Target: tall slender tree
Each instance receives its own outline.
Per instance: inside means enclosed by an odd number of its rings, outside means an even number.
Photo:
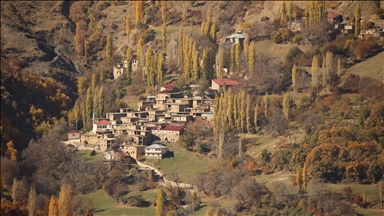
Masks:
[[[360,6],[359,2],[357,2],[354,15],[355,21],[355,36],[357,37],[359,35],[361,26],[361,22],[360,21],[361,17],[361,13]]]
[[[113,41],[112,34],[109,34],[107,38],[106,51],[106,58],[109,63],[112,63],[113,51]]]
[[[302,178],[303,186],[303,192],[306,192],[307,190],[308,177],[307,176],[307,167],[306,163],[304,163],[302,176],[303,180]]]
[[[131,31],[132,27],[131,18],[128,14],[125,18],[126,20],[126,33],[128,38],[129,38]]]
[[[166,215],[165,208],[166,199],[166,195],[164,191],[162,186],[160,186],[157,193],[156,206],[156,216],[164,216]]]
[[[32,184],[30,188],[30,190],[28,200],[28,206],[29,216],[35,216],[37,211],[37,207],[36,205],[37,203],[36,198],[37,198],[35,186]]]
[[[248,53],[248,67],[249,73],[252,73],[253,72],[253,68],[255,63],[255,45],[253,41],[252,41],[249,46]]]
[[[49,207],[49,211],[48,215],[51,216],[58,216],[59,214],[58,203],[57,198],[53,195],[52,194],[50,201]]]
[[[58,202],[58,216],[72,216],[71,204],[72,200],[72,190],[70,185],[65,183],[63,183],[60,190]]]
[[[292,82],[294,90],[294,92],[297,92],[297,73],[296,64],[294,64],[292,70]]]
[[[269,114],[268,109],[268,93],[267,91],[264,97],[264,113],[265,117],[268,117],[268,112]]]
[[[317,86],[318,75],[319,65],[317,56],[316,55],[313,57],[312,64],[311,72],[312,76],[312,87],[314,90]]]
[[[284,92],[283,101],[283,109],[284,117],[287,119],[285,120],[289,120],[290,114],[290,109],[289,98],[289,94],[287,91],[285,94]]]
[[[247,94],[246,105],[246,128],[248,133],[252,132],[251,131],[251,124],[252,120],[251,117],[250,104],[251,103],[250,96],[251,95]]]

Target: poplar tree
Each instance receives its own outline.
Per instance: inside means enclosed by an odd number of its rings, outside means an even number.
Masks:
[[[248,58],[248,65],[249,73],[252,73],[253,71],[254,66],[255,62],[255,45],[253,41],[252,41],[249,46],[248,53],[249,57]]]
[[[212,216],[212,207],[208,207],[205,213],[205,216]]]
[[[310,8],[309,10],[309,4],[307,3],[305,10],[305,27],[309,27],[309,12]]]
[[[95,116],[95,118],[100,118],[99,111],[98,112],[99,108],[99,99],[98,95],[99,91],[98,87],[99,86],[95,87],[93,94],[92,92],[93,102],[93,113]]]
[[[216,43],[217,33],[217,29],[216,22],[213,22],[210,27],[210,31],[209,34],[210,32],[210,37],[212,41],[212,42]]]
[[[337,75],[340,76],[341,76],[341,69],[342,71],[341,66],[341,61],[340,57],[338,57],[337,62]]]
[[[76,100],[75,104],[72,111],[73,112],[73,116],[75,123],[75,129],[78,130],[78,121],[80,120],[81,114],[81,110],[79,100]]]
[[[30,188],[30,190],[28,200],[28,206],[29,216],[35,216],[36,214],[37,209],[36,202],[36,195],[37,197],[36,193],[35,186],[32,184]]]
[[[213,72],[213,65],[212,56],[212,52],[211,48],[207,47],[204,50],[202,58],[202,69],[203,79],[205,80],[209,80],[212,78]]]
[[[158,84],[162,84],[163,80],[164,72],[164,55],[161,53],[159,53],[157,63],[157,82]]]
[[[98,96],[98,116],[101,117],[103,116],[104,110],[104,87],[102,86],[99,91]]]
[[[58,202],[58,216],[72,216],[71,206],[72,196],[72,190],[69,184],[63,183],[60,190]]]
[[[247,94],[246,107],[246,122],[247,132],[250,133],[251,131],[251,120],[250,105],[251,101],[250,100],[250,96],[251,95]]]
[[[233,97],[232,88],[229,88],[228,92],[227,93],[227,114],[226,114],[228,117],[228,123],[230,127],[232,127],[234,122],[233,116],[234,112],[233,105]]]
[[[193,49],[192,60],[193,64],[192,68],[193,66],[192,72],[193,70],[193,78],[196,82],[200,77],[200,75],[199,64],[200,64],[199,59],[199,53],[197,49],[196,50],[196,46],[194,46]]]
[[[162,38],[163,46],[166,47],[166,25],[165,21],[162,25]]]
[[[322,70],[323,84],[323,88],[327,87],[326,86],[326,59],[324,55],[322,57],[323,60],[322,65]]]
[[[182,13],[182,22],[185,23],[186,22],[187,12],[187,2],[184,2],[183,6],[182,10],[183,8]]]
[[[96,74],[94,73],[92,74],[91,85],[91,94],[94,95],[95,94],[96,80]]]
[[[297,82],[296,84],[297,77],[297,73],[296,64],[294,64],[292,70],[292,82],[294,90],[295,93],[297,90]]]
[[[304,163],[302,177],[303,186],[302,188],[303,192],[306,192],[307,190],[307,182],[308,184],[307,180],[308,182],[307,173],[307,168],[306,163]]]
[[[233,124],[232,124],[237,131],[238,129],[237,124],[239,116],[239,112],[237,104],[238,94],[239,93],[234,93],[233,96],[233,114],[234,118],[233,120]]]
[[[167,13],[167,1],[161,1],[161,7],[162,19],[163,23],[166,23]]]
[[[312,64],[311,72],[312,76],[312,89],[318,88],[317,87],[318,72],[319,68],[318,59],[316,55],[313,57]]]
[[[107,38],[106,51],[106,58],[109,63],[112,63],[113,47],[113,41],[112,34],[109,34]]]
[[[222,79],[224,75],[224,51],[223,44],[220,44],[219,47],[216,57],[216,73],[217,78]]]
[[[144,61],[144,42],[142,37],[140,37],[137,45],[137,52],[138,66],[141,71],[142,71],[143,78],[144,80],[144,71],[143,71],[145,59]]]
[[[241,50],[240,43],[237,43],[235,46],[235,65],[238,66],[240,65],[240,58]]]
[[[235,58],[236,54],[236,50],[235,52],[236,48],[235,45],[232,45],[230,49],[230,70],[232,71],[236,64],[236,56]]]
[[[269,112],[268,111],[268,93],[267,91],[264,97],[264,113],[265,117],[267,117]]]
[[[74,38],[75,40],[75,45],[77,54],[82,56],[83,54],[84,56],[84,36],[80,26],[80,24],[78,21],[76,24],[76,33]]]
[[[244,48],[243,52],[244,50],[244,57],[245,55],[248,59],[248,52],[250,44],[249,41],[249,36],[247,35],[245,35],[245,38],[243,44],[244,42],[243,46]]]
[[[241,106],[240,111],[240,128],[243,134],[246,127],[246,100],[245,91],[243,90],[240,91],[241,99],[241,103],[240,101]]]
[[[43,210],[43,212],[42,216],[49,216],[49,210],[50,200],[49,198],[45,198]]]
[[[257,131],[257,125],[258,115],[259,105],[256,100],[256,105],[254,109],[254,119],[255,131]]]
[[[329,93],[331,86],[329,82],[329,78],[333,72],[332,66],[333,64],[333,56],[331,52],[327,51],[326,56],[326,64],[325,62],[326,68],[326,75],[325,77],[327,90]]]
[[[153,55],[152,48],[150,47],[147,49],[145,61],[145,65],[147,77],[147,82],[148,86],[154,86],[156,77],[155,78],[155,73],[152,67],[153,63],[152,61],[153,61],[152,57]]]
[[[52,194],[50,201],[49,207],[49,211],[48,215],[51,216],[57,216],[59,215],[58,202],[55,196],[53,195]]]
[[[165,209],[166,195],[164,191],[162,186],[160,186],[157,193],[156,206],[156,216],[165,216],[166,214]]]
[[[127,78],[129,83],[131,82],[132,76],[132,58],[133,60],[132,49],[129,47],[128,47],[126,55],[126,62],[127,66],[126,73],[125,72],[126,78]]]
[[[296,183],[299,195],[300,193],[301,195],[303,183],[302,173],[302,169],[301,168],[297,168],[296,173]]]
[[[284,92],[283,101],[283,109],[284,115],[287,121],[288,119],[289,121],[289,115],[290,117],[289,113],[290,111],[289,98],[289,94],[287,91],[285,94]]]
[[[361,26],[361,22],[360,21],[361,17],[361,13],[359,1],[356,5],[354,16],[355,20],[355,37],[357,37],[359,35]]]
[[[87,126],[88,124],[88,119],[90,119],[92,115],[93,109],[93,100],[91,88],[90,86],[87,90],[86,96],[85,111],[85,116]]]
[[[131,17],[129,16],[124,17],[126,18],[126,33],[128,38],[129,38],[132,26],[131,19]]]
[[[183,27],[181,24],[179,28],[178,39],[178,66],[181,67],[182,67],[182,65],[184,58],[183,53],[184,55],[183,42]]]
[[[142,20],[144,16],[144,1],[137,1],[133,2],[135,3],[135,18],[136,24],[139,24]]]

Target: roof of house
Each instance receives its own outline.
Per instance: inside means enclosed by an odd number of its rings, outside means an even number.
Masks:
[[[244,33],[243,35],[240,31],[227,37],[225,38],[245,38]]]
[[[219,85],[220,86],[224,85],[225,82],[226,86],[231,86],[240,84],[235,80],[227,79],[213,79],[212,81]]]
[[[104,120],[100,120],[94,123],[94,124],[99,125],[105,125],[110,124],[110,121],[103,119]]]
[[[153,149],[154,148],[159,149],[160,148],[167,149],[167,147],[163,145],[157,144],[153,144],[145,148],[148,149]]]
[[[327,15],[327,19],[333,19],[339,16],[342,16],[340,14],[332,13]]]
[[[153,127],[152,130],[158,130],[159,128],[159,126],[160,126],[160,130],[178,131],[184,130],[183,129],[184,127],[183,126],[173,125],[164,124],[160,124]]]
[[[169,89],[173,89],[175,86],[175,82],[172,82],[165,84],[160,87],[167,89],[168,90]]]
[[[72,130],[67,133],[69,134],[80,134],[80,132],[76,130]]]

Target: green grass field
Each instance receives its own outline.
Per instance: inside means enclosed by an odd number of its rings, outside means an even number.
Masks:
[[[380,79],[384,79],[384,52],[381,52],[373,57],[356,64],[346,70],[346,75],[351,74],[355,74],[361,76],[359,77],[366,76],[372,77]]]
[[[88,161],[95,162],[101,162],[103,160],[104,156],[104,154],[100,152],[99,151],[97,155],[91,156],[89,155],[91,151],[87,150],[79,150],[77,153],[79,156]]]
[[[169,151],[174,151],[174,157],[165,158],[161,160],[156,160],[154,159],[148,160],[150,163],[155,164],[156,167],[160,167],[160,171],[167,173],[173,172],[177,173],[183,183],[190,183],[194,181],[200,172],[201,173],[206,172],[213,163],[213,161],[205,157],[201,157],[192,152],[186,150],[180,147],[179,147],[177,143],[169,143],[165,145],[169,148]]]
[[[102,190],[97,190],[95,192],[77,196],[75,199],[79,199],[88,198],[93,202],[94,209],[92,210],[95,216],[98,215],[102,215],[119,216],[121,215],[138,216],[155,215],[156,212],[155,207],[150,207],[142,208],[123,206],[118,206],[116,200],[109,196]],[[150,198],[143,195],[143,196],[148,202],[147,198]]]
[[[363,197],[363,193],[367,199],[373,200],[377,200],[379,199],[378,192],[378,188],[377,184],[366,185],[356,184],[328,184],[326,185],[330,187],[329,188],[338,192],[341,192],[343,188],[347,187],[351,187],[351,190],[352,188],[354,194],[358,192],[360,196]]]
[[[277,44],[272,41],[257,41],[255,45],[257,51],[260,52],[267,52],[281,61],[285,61],[285,58],[288,52],[293,46],[297,46],[301,50],[304,52],[311,49],[311,47],[309,46],[299,45],[290,43],[284,44]]]

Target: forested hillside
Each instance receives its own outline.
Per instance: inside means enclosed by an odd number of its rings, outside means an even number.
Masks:
[[[307,2],[241,1],[64,1],[12,2],[1,2],[1,175],[2,215],[56,215],[60,213],[92,215],[98,206],[93,206],[88,194],[101,193],[115,202],[106,214],[139,207],[156,211],[158,215],[316,215],[359,215],[362,209],[382,210],[384,171],[384,71],[383,62],[377,60],[384,56],[383,47],[384,5],[379,1],[360,2],[356,1],[311,1]],[[106,113],[115,112],[124,107],[136,108],[139,100],[158,93],[162,85],[172,81],[184,97],[210,97],[211,79],[235,79],[239,84],[230,88],[225,85],[214,94],[213,122],[194,120],[185,125],[185,132],[177,142],[169,143],[175,150],[174,155],[187,155],[190,160],[210,161],[199,172],[177,156],[159,161],[137,159],[161,169],[175,183],[186,182],[195,185],[195,191],[158,182],[137,172],[135,164],[131,167],[119,164],[109,169],[102,165],[103,153],[83,152],[61,145],[69,130],[76,129],[85,133],[92,129],[92,118],[104,118]],[[244,35],[244,41],[232,44],[225,43],[226,37],[236,33]],[[124,63],[128,64],[119,78],[114,77],[113,68]],[[196,176],[182,179],[178,176],[190,168]],[[353,191],[350,187],[368,186],[371,192]],[[331,20],[328,14],[342,14],[343,21]],[[343,32],[334,25],[352,27]],[[339,191],[328,189],[328,185],[339,186]],[[133,58],[137,63],[137,69],[133,70]],[[184,168],[172,170],[177,164]]]

